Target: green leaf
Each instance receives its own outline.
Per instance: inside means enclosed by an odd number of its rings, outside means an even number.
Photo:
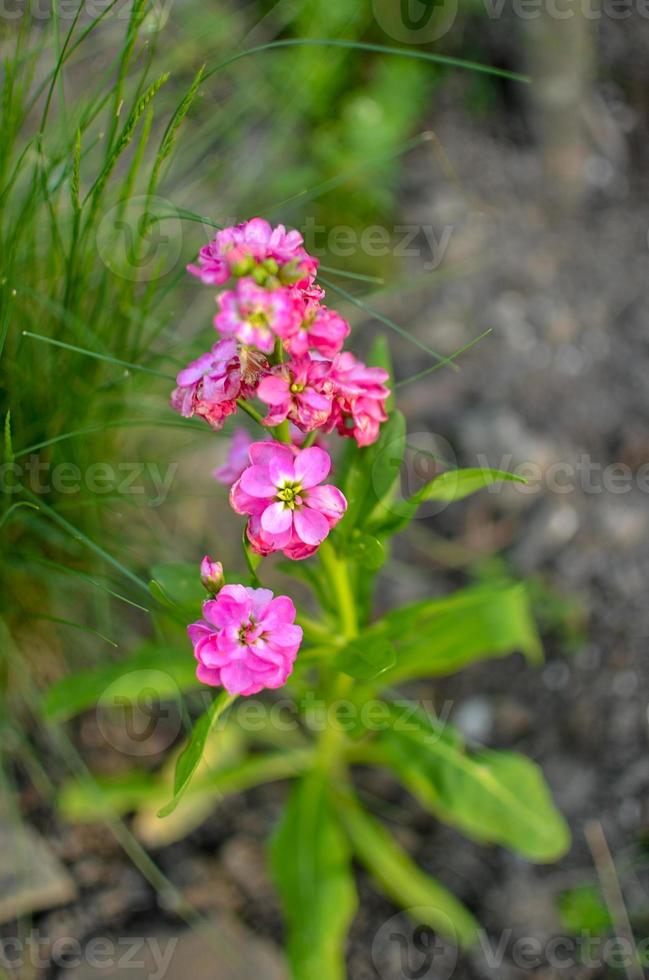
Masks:
[[[235,699],[237,695],[231,695],[226,691],[222,691],[215,699],[210,707],[198,720],[194,726],[188,742],[177,761],[174,780],[173,797],[158,813],[158,817],[165,817],[173,812],[186,790],[201,761],[209,734],[219,718]]]
[[[457,592],[449,597],[426,600],[393,611],[360,635],[359,642],[369,647],[383,637],[394,643],[397,653],[397,662],[382,679],[389,684],[417,677],[444,675],[454,672],[478,660],[504,656],[519,650],[533,662],[538,662],[542,656],[539,638],[532,618],[527,594],[523,584],[499,584],[471,587]]]
[[[274,877],[281,896],[288,929],[288,951],[293,980],[341,980],[345,977],[344,956],[345,937],[356,908],[357,900],[350,860],[349,846],[327,793],[326,776],[318,770],[306,775],[294,788],[279,827],[271,843],[271,864]]]
[[[160,784],[154,774],[141,770],[133,770],[115,776],[75,779],[69,780],[62,785],[57,797],[57,806],[63,817],[70,822],[81,823],[94,823],[108,818],[125,814],[160,794]]]
[[[371,817],[349,793],[341,797],[343,823],[349,835],[353,847],[360,860],[379,883],[385,894],[420,922],[434,929],[461,947],[469,946],[476,941],[478,924],[468,910],[445,888],[422,871],[399,846],[385,828]]]
[[[570,842],[569,830],[562,816],[556,809],[540,768],[521,754],[488,750],[469,751],[453,727],[433,722],[420,712],[401,706],[394,706],[391,726],[377,739],[388,764],[412,793],[436,815],[478,841],[501,844],[536,862],[554,861],[566,851]]]
[[[386,413],[390,414],[394,408],[394,370],[390,347],[388,339],[385,334],[380,334],[376,336],[371,348],[368,363],[373,366],[381,367],[388,372],[389,379],[386,383],[390,391],[390,395],[385,404]]]
[[[406,431],[405,420],[402,414],[395,410],[381,427],[379,438],[374,444],[358,450],[353,458],[346,477],[344,490],[348,503],[347,513],[341,527],[349,536],[356,525],[362,528],[379,502],[388,500],[399,478],[399,473],[405,449]]]
[[[356,529],[353,534],[344,554],[358,563],[362,570],[375,571],[381,568],[386,559],[386,553],[383,545],[379,539],[371,535],[363,533]]]
[[[396,664],[396,655],[394,647],[391,642],[383,637],[379,637],[371,646],[358,642],[349,643],[334,659],[333,666],[337,669],[356,679],[370,682]]]
[[[392,535],[407,526],[422,503],[432,500],[444,502],[455,502],[489,486],[505,483],[527,483],[524,478],[510,472],[485,468],[468,468],[447,471],[441,474],[422,487],[411,497],[381,505],[375,512],[367,526],[381,534]]]
[[[563,892],[559,897],[558,903],[561,922],[564,928],[575,934],[586,932],[597,935],[601,935],[607,932],[613,925],[609,911],[598,888],[591,885],[585,884]]]
[[[72,674],[51,686],[44,696],[41,708],[42,716],[48,721],[62,721],[72,717],[100,702],[109,692],[112,704],[116,695],[136,702],[146,691],[153,690],[160,700],[178,699],[183,692],[197,686],[195,671],[195,662],[187,645],[180,647],[167,647],[157,640],[142,645],[134,654],[126,659]]]
[[[149,588],[154,597],[170,605],[197,612],[206,598],[206,592],[201,582],[198,566],[194,564],[184,563],[168,563],[154,565],[152,569],[153,579],[149,584]]]

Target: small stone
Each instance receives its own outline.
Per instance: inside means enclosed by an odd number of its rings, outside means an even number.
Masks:
[[[0,922],[8,922],[28,914],[66,904],[76,899],[76,887],[73,880],[44,839],[30,827],[19,824],[7,817],[0,814],[0,853],[5,856],[0,869]]]
[[[484,697],[476,696],[461,703],[454,714],[454,723],[466,737],[481,742],[487,741],[492,733],[493,725],[493,708],[489,700]]]
[[[543,671],[542,677],[545,685],[549,690],[559,690],[563,689],[568,685],[570,678],[570,671],[568,665],[561,661],[554,661],[547,664]]]

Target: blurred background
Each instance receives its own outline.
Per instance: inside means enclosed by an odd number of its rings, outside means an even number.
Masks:
[[[50,4],[8,0],[0,13],[2,76],[0,336],[4,435],[0,527],[0,780],[0,971],[23,978],[157,977],[282,978],[280,912],[265,869],[264,843],[284,797],[282,784],[193,803],[168,824],[156,821],[160,776],[184,723],[178,695],[192,671],[181,624],[150,620],[146,583],[160,562],[195,562],[206,552],[240,569],[239,527],[210,471],[223,462],[227,439],[172,414],[167,400],[176,370],[210,345],[213,298],[184,272],[216,226],[258,215],[299,228],[319,260],[329,299],[353,323],[352,348],[363,356],[379,331],[390,341],[411,450],[404,478],[409,491],[428,478],[429,450],[460,465],[510,468],[529,478],[527,487],[479,495],[441,512],[421,512],[381,577],[385,605],[446,592],[464,582],[514,572],[529,584],[546,652],[545,664],[533,669],[518,656],[478,666],[416,692],[481,744],[520,750],[539,762],[573,831],[573,847],[557,866],[535,867],[500,849],[480,847],[434,821],[388,779],[372,773],[364,787],[418,863],[453,889],[483,922],[490,942],[450,964],[431,961],[405,920],[360,881],[361,905],[347,952],[351,980],[412,978],[643,977],[642,966],[621,964],[612,935],[646,951],[649,920],[647,583],[649,463],[647,379],[649,6],[639,0],[438,0],[193,2]],[[170,648],[179,652],[165,667],[173,683],[163,707],[114,700],[125,652],[151,677]],[[415,946],[410,960],[386,938],[386,922]],[[47,690],[77,671],[85,671],[83,686]],[[431,60],[430,54],[472,61],[474,69]],[[98,963],[84,954],[93,940],[105,942]]]

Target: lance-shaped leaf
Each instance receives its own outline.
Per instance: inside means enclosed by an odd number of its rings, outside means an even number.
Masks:
[[[342,819],[351,841],[354,850],[360,860],[377,881],[386,895],[424,924],[434,929],[460,946],[469,946],[476,940],[478,924],[469,911],[443,886],[420,869],[396,842],[386,829],[366,812],[350,792],[340,796]]]
[[[164,817],[172,813],[188,787],[193,776],[201,761],[207,740],[213,727],[224,712],[235,699],[237,695],[231,695],[223,690],[215,699],[208,710],[198,719],[193,728],[187,744],[177,761],[174,779],[173,798],[157,812],[159,817]]]
[[[408,498],[380,503],[367,523],[367,529],[381,535],[392,535],[403,529],[412,520],[421,504],[427,501],[455,502],[485,488],[496,487],[506,484],[525,484],[527,480],[510,472],[486,468],[468,468],[445,471],[423,486],[414,494]]]
[[[378,642],[388,640],[396,649],[396,663],[382,675],[381,682],[387,684],[418,677],[444,675],[455,672],[473,662],[492,657],[499,657],[521,650],[532,662],[538,662],[542,656],[539,638],[532,618],[526,591],[522,584],[502,583],[470,587],[447,597],[426,600],[392,611],[362,634],[355,642],[371,649]]]
[[[344,958],[345,937],[356,908],[357,898],[351,866],[348,841],[329,798],[325,774],[315,770],[299,781],[293,790],[280,825],[271,844],[271,862],[273,874],[281,896],[288,929],[288,951],[293,980],[341,980],[345,977]]]
[[[394,706],[392,714],[392,725],[377,739],[386,761],[406,787],[426,806],[441,819],[478,841],[501,844],[536,862],[554,861],[566,851],[570,842],[569,828],[553,803],[550,792],[539,767],[523,755],[509,751],[469,750],[453,727],[433,722],[420,712]]]

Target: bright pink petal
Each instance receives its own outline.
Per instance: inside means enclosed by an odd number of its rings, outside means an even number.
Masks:
[[[294,524],[297,535],[303,542],[309,545],[317,545],[321,543],[327,535],[329,531],[329,524],[326,518],[317,511],[304,507],[295,510],[294,515]]]
[[[264,531],[271,535],[284,532],[290,529],[293,521],[293,512],[288,508],[286,508],[283,502],[277,501],[265,509],[261,516],[261,526]]]
[[[296,479],[296,474],[292,452],[290,455],[279,455],[271,459],[268,466],[268,472],[273,486],[272,495],[274,496],[276,492],[276,488],[285,486],[288,483],[294,483]]]
[[[276,492],[276,486],[269,476],[269,467],[253,465],[244,470],[239,481],[240,488],[247,494],[253,497],[266,499],[270,499],[274,497]]]
[[[258,397],[267,404],[272,405],[279,405],[285,402],[289,397],[289,385],[286,378],[275,375],[268,375],[262,379],[257,390]]]
[[[295,461],[295,479],[305,488],[311,488],[322,482],[328,476],[331,466],[331,460],[329,455],[325,450],[312,446],[300,452]]]
[[[328,518],[337,522],[345,512],[347,507],[347,500],[339,489],[333,485],[320,485],[309,490],[306,496],[306,506],[322,513]]]

